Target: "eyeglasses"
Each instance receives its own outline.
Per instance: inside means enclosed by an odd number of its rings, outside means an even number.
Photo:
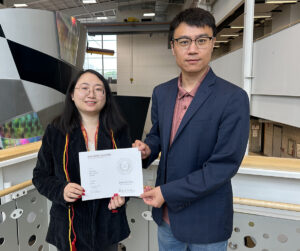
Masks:
[[[173,42],[176,41],[176,42],[179,46],[180,47],[185,49],[189,48],[193,41],[195,41],[195,44],[198,49],[203,49],[208,48],[210,42],[213,38],[214,37],[203,36],[201,37],[199,37],[193,40],[193,39],[186,37],[177,38],[172,40]]]
[[[92,90],[95,95],[95,96],[99,97],[103,97],[105,94],[105,90],[103,88],[99,87],[97,87],[93,88],[93,89],[86,86],[79,86],[81,87],[76,87],[73,89],[78,89],[79,93],[83,96],[88,96]]]

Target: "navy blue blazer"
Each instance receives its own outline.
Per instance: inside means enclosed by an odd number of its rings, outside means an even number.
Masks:
[[[233,200],[231,179],[237,172],[244,155],[249,135],[249,100],[245,91],[239,87],[228,82],[216,76],[211,69],[201,84],[192,102],[186,112],[179,127],[171,146],[169,146],[173,115],[178,89],[178,77],[156,87],[153,92],[151,116],[153,126],[145,141],[151,149],[148,165],[157,158],[161,150],[161,157],[157,173],[156,186],[160,186],[168,210],[171,228],[174,235],[178,240],[191,243],[211,243],[228,240],[231,236],[233,224]],[[153,208],[153,218],[159,226],[162,222],[163,207],[159,208]]]

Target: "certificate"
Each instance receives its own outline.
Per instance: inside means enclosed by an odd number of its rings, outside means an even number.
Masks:
[[[136,148],[124,148],[126,149],[104,150],[98,151],[80,152],[79,155],[80,169],[81,185],[85,190],[85,195],[81,197],[83,201],[88,200],[112,197],[116,192],[121,196],[140,196],[143,192],[142,164],[140,151]]]

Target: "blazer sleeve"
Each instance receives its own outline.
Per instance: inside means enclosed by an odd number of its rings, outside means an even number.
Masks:
[[[159,126],[158,115],[158,109],[157,90],[158,88],[156,87],[153,92],[152,97],[151,119],[152,123],[152,127],[149,133],[146,137],[145,142],[149,147],[151,149],[151,153],[149,157],[147,159],[143,160],[143,167],[148,167],[158,156],[161,150],[160,130]]]
[[[173,211],[179,211],[187,206],[194,201],[211,194],[227,182],[236,174],[244,156],[247,144],[249,132],[249,102],[248,95],[240,88],[239,91],[234,92],[229,99],[222,114],[218,132],[217,141],[211,155],[205,163],[196,171],[183,178],[168,183],[161,186],[161,190],[164,198],[169,208]]]
[[[33,177],[32,181],[34,185],[39,192],[41,194],[48,198],[52,202],[60,204],[67,207],[68,203],[64,200],[63,196],[63,192],[65,187],[68,183],[67,181],[60,179],[55,175],[54,171],[54,167],[53,154],[51,146],[51,126],[48,126],[43,137],[42,144],[38,154],[37,164],[33,171]]]

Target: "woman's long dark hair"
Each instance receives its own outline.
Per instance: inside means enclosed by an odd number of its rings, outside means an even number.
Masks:
[[[65,134],[70,133],[76,128],[80,126],[81,118],[80,114],[72,99],[72,95],[74,91],[76,84],[81,76],[86,73],[91,73],[95,75],[103,82],[105,90],[106,96],[106,102],[99,114],[99,120],[101,121],[101,125],[105,128],[102,128],[107,135],[110,135],[110,130],[113,130],[114,134],[117,135],[121,132],[120,131],[127,127],[127,124],[121,114],[114,98],[112,95],[109,85],[107,81],[101,74],[93,70],[89,69],[87,70],[81,71],[69,85],[66,93],[64,111],[60,116],[53,120],[53,125]]]

